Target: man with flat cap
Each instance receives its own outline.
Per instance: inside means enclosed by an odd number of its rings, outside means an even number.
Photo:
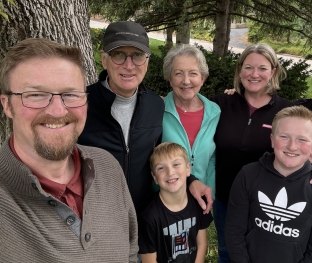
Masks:
[[[124,171],[130,192],[137,212],[142,210],[149,202],[153,196],[152,179],[149,166],[149,158],[155,146],[160,143],[162,131],[162,121],[164,109],[164,103],[160,96],[145,87],[142,83],[147,71],[150,56],[149,41],[146,31],[140,24],[129,21],[112,22],[105,30],[103,41],[102,63],[104,70],[100,73],[98,82],[87,87],[88,97],[88,114],[85,128],[79,139],[79,143],[91,146],[95,146],[107,150],[114,155],[121,165]]]

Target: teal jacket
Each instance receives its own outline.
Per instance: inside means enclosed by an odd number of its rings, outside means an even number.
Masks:
[[[177,143],[183,146],[186,150],[191,163],[191,173],[200,180],[211,188],[214,197],[215,191],[215,148],[214,136],[221,112],[219,106],[202,95],[198,94],[196,95],[200,98],[204,105],[204,115],[201,127],[191,148],[186,131],[182,125],[173,100],[173,94],[171,91],[165,98],[165,111],[163,121],[163,134],[162,141],[164,142],[169,141]]]

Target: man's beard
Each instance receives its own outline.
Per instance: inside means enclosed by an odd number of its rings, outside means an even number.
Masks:
[[[38,155],[45,159],[53,161],[58,161],[66,159],[67,157],[71,155],[78,139],[79,134],[76,130],[74,132],[69,140],[64,140],[64,137],[61,135],[52,139],[57,143],[47,143],[44,138],[43,139],[34,127],[40,123],[77,123],[77,118],[70,114],[68,114],[62,118],[55,118],[50,116],[46,116],[39,119],[32,125],[34,134],[34,146],[36,151]]]
[[[74,134],[71,140],[65,144],[60,145],[59,147],[56,145],[50,145],[45,142],[38,134],[39,133],[35,133],[35,139],[34,146],[36,151],[38,155],[45,159],[53,161],[58,161],[66,159],[67,157],[71,155],[78,139],[78,135]],[[58,140],[62,141],[62,137],[60,135]]]

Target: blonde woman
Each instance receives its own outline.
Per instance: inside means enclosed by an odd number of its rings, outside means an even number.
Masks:
[[[290,105],[290,102],[278,96],[276,92],[279,88],[279,81],[286,77],[286,73],[280,64],[274,51],[270,46],[263,44],[256,44],[247,47],[243,52],[237,62],[234,80],[235,95],[222,94],[212,99],[221,107],[221,114],[215,136],[216,150],[216,195],[213,212],[218,236],[219,263],[229,262],[224,240],[224,226],[230,189],[233,181],[242,166],[248,163],[256,161],[267,151],[272,152],[270,138],[272,121],[276,113],[281,109]]]

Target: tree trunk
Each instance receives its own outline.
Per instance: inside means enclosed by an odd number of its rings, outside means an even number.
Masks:
[[[8,48],[19,41],[29,37],[43,37],[68,45],[79,47],[82,51],[87,74],[87,80],[88,84],[96,81],[96,73],[93,58],[93,53],[90,32],[87,0],[14,0],[14,5],[8,3],[7,0],[3,0],[3,5],[4,11],[8,16],[7,20],[0,15],[0,59],[4,56]],[[8,135],[9,127],[1,108],[0,125],[0,144]]]
[[[221,1],[216,1],[217,3],[217,10],[215,20],[215,28],[216,26],[215,33],[216,31],[215,36],[213,40],[213,52],[217,55],[221,57],[225,55],[228,49],[228,46],[230,38],[230,27],[231,23],[230,16],[230,7],[234,5],[231,5],[231,0],[219,0]]]
[[[169,50],[173,45],[173,39],[174,27],[169,27],[171,28],[167,28],[166,31],[166,44],[165,44],[168,49]]]
[[[190,27],[191,23],[190,22],[186,22],[181,25],[178,26],[176,32],[176,44],[189,44],[190,42]]]
[[[8,20],[0,18],[0,33],[1,37],[0,48],[0,58],[3,57],[9,47],[15,44],[15,43],[28,37],[44,37],[68,45],[77,46],[81,49],[85,59],[84,63],[87,70],[87,75],[88,83],[94,82],[96,77],[89,25],[89,21],[87,0],[64,0],[60,1],[42,0],[14,0],[15,5],[11,5],[4,1],[4,11],[9,16]]]

